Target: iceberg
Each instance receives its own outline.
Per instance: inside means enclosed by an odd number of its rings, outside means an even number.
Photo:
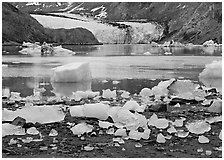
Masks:
[[[90,81],[92,77],[91,75],[90,66],[89,68],[89,63],[85,62],[80,62],[76,63],[72,63],[65,65],[57,67],[52,69],[53,73],[52,80],[54,82],[83,82]]]

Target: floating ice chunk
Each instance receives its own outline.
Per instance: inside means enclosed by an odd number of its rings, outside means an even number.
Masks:
[[[57,130],[53,129],[52,129],[49,134],[49,136],[58,136],[58,134]]]
[[[25,128],[20,127],[22,126],[17,126],[7,123],[3,124],[2,125],[2,137],[4,137],[8,135],[24,135],[26,134],[25,129]]]
[[[122,98],[129,98],[130,97],[130,93],[126,91],[124,91],[121,95]]]
[[[108,81],[107,80],[103,80],[102,83],[107,83]]]
[[[162,129],[163,129],[167,128],[169,125],[170,121],[164,118],[158,119],[157,115],[155,114],[153,114],[148,121],[148,125],[151,126],[149,125],[154,126],[157,128]]]
[[[112,84],[115,85],[119,84],[121,82],[117,81],[112,81]]]
[[[140,107],[139,104],[135,101],[133,100],[129,100],[131,101],[128,101],[124,104],[123,109],[125,109],[135,111]]]
[[[100,121],[99,119],[99,125],[102,129],[103,128],[109,129],[108,128],[113,126],[115,124],[105,121]]]
[[[10,96],[10,89],[8,88],[3,88],[2,91],[2,97],[4,97],[9,98]]]
[[[147,51],[148,52],[143,53],[143,55],[152,55],[152,53],[151,53]]]
[[[166,142],[166,138],[164,137],[162,133],[159,133],[157,136],[157,140],[155,140],[159,143],[165,143]]]
[[[171,127],[167,129],[167,132],[171,134],[172,133],[176,133],[177,131],[174,126],[171,126]]]
[[[210,112],[222,113],[222,100],[218,99],[216,100],[214,100],[212,104],[208,109],[209,113]]]
[[[106,99],[116,99],[116,90],[111,91],[110,89],[105,89],[107,90],[103,90],[103,92],[102,97]]]
[[[199,74],[199,79],[202,78],[202,79],[205,78],[222,78],[222,60],[218,61],[214,61],[211,63],[206,65],[204,70]]]
[[[202,135],[201,136],[200,135],[198,139],[199,143],[209,143],[209,139],[206,137]]]
[[[81,62],[77,63],[73,63],[57,67],[52,69],[53,73],[52,81],[55,82],[83,82],[90,81],[91,79],[91,72],[89,67],[89,63],[84,62]]]
[[[7,121],[11,121],[17,117],[19,116],[27,120],[25,121],[28,122],[37,123],[35,122],[44,123],[48,123],[61,121],[64,119],[65,115],[61,109],[60,110],[60,105],[53,106],[49,106],[45,105],[43,106],[25,107],[26,108],[19,109],[15,111],[10,111],[5,109],[2,111],[2,115],[3,115],[2,119]]]
[[[20,97],[20,93],[18,92],[11,92],[11,95],[9,99],[12,101],[19,101],[23,98]]]
[[[82,99],[93,98],[97,96],[99,96],[100,92],[84,91],[86,92],[82,91],[75,91],[77,92],[72,92],[73,96],[72,94],[71,99],[74,99],[76,101],[80,101]]]
[[[57,54],[71,54],[75,55],[76,53],[70,50],[63,48],[61,47],[63,46],[56,46],[58,47],[54,47],[54,52]]]
[[[94,127],[91,125],[89,125],[85,123],[80,123],[71,128],[71,132],[72,131],[74,135],[81,135],[85,133],[88,133],[92,131]]]
[[[206,121],[200,120],[190,123],[187,124],[186,127],[189,131],[190,132],[196,134],[202,134],[211,130],[211,128],[210,124],[206,123]]]
[[[170,52],[165,52],[164,55],[172,55],[172,53]]]
[[[152,91],[150,90],[152,89],[147,88],[143,88],[140,92],[140,96],[144,97],[148,97],[153,95]]]
[[[39,131],[34,127],[30,127],[32,128],[27,129],[27,134],[35,135],[39,134]]]
[[[106,120],[108,117],[108,113],[107,113],[109,109],[109,106],[101,103],[98,103],[94,104],[86,104],[83,106],[83,110],[84,116],[88,117],[92,117],[97,118],[101,120]]]
[[[126,137],[127,136],[126,129],[124,129],[120,128],[119,130],[118,128],[114,134],[115,136],[119,136]]]

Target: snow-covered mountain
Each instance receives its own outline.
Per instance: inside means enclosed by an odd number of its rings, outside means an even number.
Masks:
[[[34,3],[30,2],[13,2],[12,4],[18,8],[29,13],[47,13],[52,12],[57,13],[61,12],[66,13],[83,15],[94,18],[100,20],[105,23],[108,23],[120,21],[124,21],[155,22],[161,25],[164,29],[163,36],[163,40],[173,40],[181,42],[189,42],[197,44],[202,44],[206,41],[211,39],[218,43],[222,42],[222,2],[38,2]]]

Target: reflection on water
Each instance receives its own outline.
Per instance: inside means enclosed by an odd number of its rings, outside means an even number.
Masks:
[[[52,92],[56,94],[54,95],[65,96],[71,96],[72,94],[72,92],[80,91],[84,91],[91,90],[91,81],[87,82],[79,83],[51,83],[51,84],[53,88]]]
[[[171,55],[180,56],[186,55],[209,56],[220,56],[222,51],[222,47],[220,46],[210,46],[206,47],[200,46],[196,46],[174,47],[153,47],[149,44],[106,44],[102,45],[63,45],[62,44],[63,48],[71,50],[77,53],[74,55],[67,54],[70,56],[123,56],[144,55],[144,53],[148,52],[152,53],[146,55],[164,55],[165,52],[170,52],[173,54]],[[2,50],[4,55],[15,54],[19,54],[20,47],[7,46],[3,46]],[[63,56],[61,55],[57,55],[57,54],[54,56]],[[24,55],[22,56],[26,56],[28,55]]]

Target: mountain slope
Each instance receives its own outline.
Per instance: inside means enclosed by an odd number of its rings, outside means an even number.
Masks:
[[[201,44],[205,41],[212,39],[218,43],[222,43],[222,2],[83,2],[85,3],[77,2],[63,2],[59,7],[57,3],[52,2],[46,3],[41,3],[38,5],[27,5],[27,3],[21,4],[23,3],[13,2],[17,7],[28,12],[66,12],[90,16],[106,21],[131,21],[135,20],[150,21],[156,22],[164,26],[165,29],[162,41],[169,40],[174,39],[172,40],[183,42],[189,42],[197,44]]]
[[[36,42],[36,41],[41,42],[45,42],[43,41],[50,42],[60,43],[73,44],[96,44],[100,43],[98,41],[91,32],[86,29],[82,28],[75,28],[70,30],[62,29],[57,29],[57,30],[45,28],[36,20],[30,16],[30,15],[19,10],[9,3],[3,2],[2,5],[2,39],[3,43],[9,42],[13,42],[22,43],[23,41]]]

